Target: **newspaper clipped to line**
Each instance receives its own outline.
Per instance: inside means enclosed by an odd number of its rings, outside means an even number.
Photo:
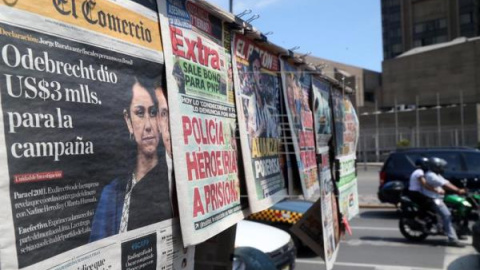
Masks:
[[[170,269],[176,264],[193,265],[193,248],[183,250],[178,221],[172,219],[174,210],[169,187],[169,168],[158,110],[158,96],[163,86],[164,59],[157,13],[131,1],[51,1],[47,0],[25,1],[6,1],[0,1],[0,107],[0,163],[2,174],[0,181],[1,249],[1,269],[86,269],[93,268],[116,269]]]

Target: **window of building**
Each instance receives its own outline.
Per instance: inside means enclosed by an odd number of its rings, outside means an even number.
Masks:
[[[399,53],[402,52],[402,45],[400,44],[395,44],[393,45],[392,46],[392,51],[395,55],[395,53]]]
[[[438,28],[442,29],[447,27],[447,20],[445,19],[439,19],[438,22]]]
[[[422,44],[421,40],[414,40],[413,45],[413,47],[421,47],[422,45]]]
[[[401,29],[397,27],[393,28],[392,28],[388,30],[388,36],[391,38],[396,38],[401,37]]]
[[[374,102],[375,100],[375,94],[373,93],[365,92],[364,95],[364,100],[368,102]]]
[[[472,21],[472,17],[471,13],[464,13],[466,14],[461,14],[460,17],[460,23],[461,25],[470,24]]]
[[[434,38],[434,43],[442,43],[447,41],[447,39],[448,41],[447,36],[441,35],[443,36],[438,36]]]
[[[425,24],[423,23],[418,23],[420,24],[416,24],[414,28],[414,33],[417,33],[415,34],[421,33],[425,31]]]
[[[464,7],[468,8],[474,5],[474,4],[473,0],[461,0],[459,1],[459,5],[460,7]]]
[[[383,0],[382,2],[383,6],[387,7],[396,6],[400,5],[400,1],[398,0]]]

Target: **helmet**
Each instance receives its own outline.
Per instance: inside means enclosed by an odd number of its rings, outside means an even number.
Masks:
[[[437,157],[431,157],[429,160],[429,166],[432,171],[436,173],[443,173],[443,169],[446,167],[447,163],[445,160]]]
[[[425,171],[429,169],[429,159],[425,157],[420,157],[422,158],[418,158],[415,162],[415,166],[420,167],[421,169]]]

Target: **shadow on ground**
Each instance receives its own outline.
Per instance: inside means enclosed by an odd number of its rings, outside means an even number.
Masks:
[[[297,257],[300,258],[311,258],[319,256],[316,253],[306,246],[302,246],[298,251],[297,249]]]
[[[372,219],[397,219],[399,218],[399,214],[397,210],[395,209],[390,209],[388,210],[368,210],[360,213],[359,215],[361,218]]]
[[[408,244],[414,245],[419,246],[417,245],[426,246],[446,246],[446,239],[441,238],[435,239],[428,239],[418,242],[413,242],[401,237],[383,237],[369,236],[366,236],[358,238],[363,241],[377,241],[388,242]]]
[[[452,262],[448,266],[447,270],[463,270],[472,269],[472,270],[476,269],[480,269],[480,254],[473,254],[464,256],[458,258]]]

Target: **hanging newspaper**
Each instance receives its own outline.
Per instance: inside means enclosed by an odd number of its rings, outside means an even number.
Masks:
[[[342,213],[346,218],[350,219],[359,213],[357,180],[356,171],[356,156],[355,154],[358,140],[359,128],[359,122],[353,105],[347,97],[344,97],[341,91],[336,90],[332,92],[332,100],[334,116],[336,145],[336,159],[338,162],[337,174],[339,193],[339,199],[340,209]]]
[[[281,65],[283,84],[284,97],[287,114],[295,152],[298,170],[305,199],[314,201],[318,199],[320,194],[319,182],[317,176],[317,166],[316,161],[313,117],[309,102],[309,96],[311,92],[311,76],[301,69],[291,65],[282,59]]]
[[[325,260],[325,269],[329,270],[332,269],[338,253],[340,238],[340,225],[338,215],[338,208],[334,185],[331,175],[328,153],[326,153],[321,156],[321,162],[318,163],[320,177],[321,197],[303,216],[301,220],[292,227],[292,232],[296,235],[317,254]]]
[[[312,82],[313,95],[314,97],[312,101],[313,105],[314,125],[315,129],[316,147],[316,153],[319,154],[325,153],[329,151],[328,143],[332,135],[332,120],[331,109],[329,104],[330,96],[330,85],[327,83],[318,79],[318,78],[313,77]]]
[[[168,183],[168,169],[161,137],[156,92],[162,85],[161,75],[165,69],[157,13],[130,1],[10,1],[0,1],[0,86],[1,92],[0,139],[0,157],[3,176],[0,181],[1,228],[1,269],[134,269],[171,268],[173,264],[185,263],[192,265],[193,253],[188,251],[183,255],[178,222],[172,220],[172,207]]]
[[[235,224],[244,217],[241,207],[240,200],[237,156],[238,152],[235,138],[236,122],[236,111],[228,81],[228,63],[230,59],[229,51],[225,50],[222,38],[223,34],[222,21],[191,1],[179,0],[157,1],[159,8],[163,42],[165,47],[168,96],[172,121],[171,130],[172,138],[176,138],[172,143],[174,155],[175,174],[183,239],[185,246],[199,243]]]
[[[236,95],[236,101],[242,150],[245,167],[245,174],[248,190],[249,204],[252,212],[262,211],[285,197],[286,191],[282,168],[280,162],[280,148],[282,141],[280,125],[280,96],[281,82],[278,74],[280,66],[278,57],[241,35],[234,35],[233,48],[235,53],[234,62],[234,72]]]

